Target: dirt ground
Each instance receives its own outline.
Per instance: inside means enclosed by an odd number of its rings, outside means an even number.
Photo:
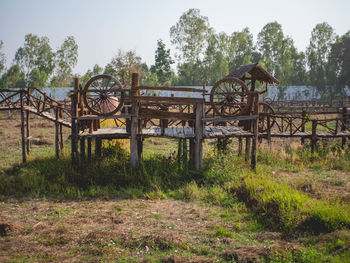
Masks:
[[[12,110],[10,119],[7,111],[0,111],[0,169],[8,167],[21,162],[22,158],[21,137],[21,125],[19,112],[13,111]],[[55,128],[54,123],[45,119],[38,117],[31,113],[30,124],[30,136],[32,136],[31,143],[31,156],[28,158],[42,156],[43,152],[54,152],[54,148]],[[64,136],[64,140],[66,141],[70,133],[69,128],[63,128]]]
[[[252,258],[267,254],[271,249],[286,246],[294,248],[298,246],[281,240],[282,235],[278,233],[248,231],[249,226],[245,222],[244,211],[237,210],[236,226],[242,224],[240,228],[233,228],[232,219],[228,220],[225,216],[227,212],[224,208],[195,203],[170,200],[148,200],[84,201],[78,202],[69,201],[59,202],[36,200],[19,202],[13,201],[0,203],[0,262],[7,262],[13,260],[24,262],[37,261],[70,262],[75,261],[87,261],[91,262],[114,261],[132,259],[146,260],[153,257],[162,259],[163,262],[211,262],[215,256],[223,260],[233,257]],[[225,237],[217,236],[217,226],[229,229],[235,236]]]

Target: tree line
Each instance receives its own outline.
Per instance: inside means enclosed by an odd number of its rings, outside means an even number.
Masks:
[[[230,34],[223,32],[217,32],[210,25],[208,18],[200,14],[200,9],[190,9],[183,13],[175,25],[170,28],[170,34],[171,44],[175,47],[176,73],[172,68],[175,61],[171,56],[170,51],[160,38],[157,42],[154,65],[148,66],[134,50],[124,51],[119,49],[116,56],[104,67],[96,65],[81,76],[83,85],[93,76],[101,73],[113,75],[122,83],[130,84],[132,72],[139,72],[141,76],[141,82],[146,85],[202,85],[204,81],[210,86],[227,74],[242,65],[257,62],[280,81],[280,86],[297,85],[307,85],[314,86],[322,97],[331,97],[337,95],[344,95],[344,88],[350,84],[350,31],[342,36],[337,36],[333,28],[326,22],[318,24],[312,30],[309,44],[305,51],[298,51],[292,38],[284,34],[281,24],[275,21],[266,24],[257,35],[257,40],[254,44],[253,36],[248,27]],[[73,75],[72,70],[78,60],[78,46],[72,36],[67,37],[56,51],[50,46],[48,37],[39,37],[29,33],[25,38],[24,45],[17,50],[12,67],[5,69],[5,57],[1,50],[3,44],[0,40],[0,87],[20,87],[29,85],[38,87],[51,86],[70,86]]]

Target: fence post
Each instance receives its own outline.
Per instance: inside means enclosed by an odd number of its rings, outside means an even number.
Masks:
[[[257,118],[253,120],[253,134],[252,147],[251,166],[253,170],[256,170],[257,158],[258,139],[258,132],[259,114],[259,95],[257,92],[255,95],[254,93],[253,115],[256,115],[257,117]]]
[[[316,150],[317,152],[317,120],[312,120],[312,130],[311,147],[311,151],[313,154]]]
[[[271,151],[271,121],[269,113],[267,113],[267,139],[269,148]]]
[[[303,108],[302,115],[302,123],[301,132],[304,133],[305,131],[306,114],[306,113],[304,109]],[[303,136],[301,138],[301,144],[303,145],[305,144],[305,140]]]
[[[347,108],[345,107],[343,107],[342,112],[342,126],[341,130],[343,133],[346,129],[346,120]],[[344,149],[346,142],[346,136],[342,136],[342,148]]]
[[[202,103],[197,103],[196,106],[196,110],[195,115],[196,113],[195,126],[195,153],[194,151],[195,157],[195,169],[197,170],[201,170],[202,168],[202,149],[203,129],[203,124],[202,120],[204,112],[203,105]]]
[[[53,109],[55,110],[55,148],[56,158],[59,159],[59,129],[58,116],[59,118],[58,108]]]
[[[77,108],[77,95],[76,90],[79,86],[79,79],[75,77],[74,82],[75,80],[75,85],[73,94],[71,96],[71,153],[72,165],[73,169],[77,170],[78,166],[78,139],[78,132],[76,120]]]
[[[25,163],[26,161],[26,149],[25,130],[25,120],[24,111],[23,106],[24,108],[23,93],[25,91],[21,90],[20,93],[20,104],[21,108],[20,112],[21,118],[21,133],[22,141],[21,139],[22,149],[22,162]]]
[[[130,135],[130,160],[132,168],[137,166],[139,162],[138,149],[137,137],[138,123],[138,104],[134,98],[135,95],[136,97],[136,87],[139,86],[139,74],[137,73],[133,73],[132,76],[131,98],[132,112],[131,122]]]

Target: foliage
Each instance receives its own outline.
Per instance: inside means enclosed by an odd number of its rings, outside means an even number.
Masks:
[[[170,54],[170,49],[166,49],[165,45],[161,39],[160,38],[157,42],[157,47],[155,55],[155,65],[151,67],[151,72],[156,74],[157,76],[158,81],[163,85],[167,83],[170,83],[174,73],[172,72],[171,67],[171,66],[174,62],[171,57]]]
[[[324,97],[327,92],[329,95],[333,92],[328,93],[327,87],[330,78],[333,78],[328,75],[333,73],[329,71],[327,60],[331,50],[331,46],[335,39],[335,35],[334,30],[328,23],[324,22],[325,23],[317,24],[312,31],[309,45],[306,52],[307,62],[309,67],[310,83],[318,88],[318,90]]]
[[[70,77],[71,79],[72,73],[72,68],[77,64],[78,58],[78,45],[77,45],[73,36],[68,36],[64,41],[59,49],[57,50],[56,55],[56,74],[52,83],[55,86],[66,86],[69,82]]]
[[[331,71],[335,73],[335,82],[336,94],[344,94],[344,89],[345,85],[350,86],[350,31],[340,37],[338,37],[334,44],[331,46],[331,50],[328,59],[329,67]]]
[[[19,48],[16,52],[15,57],[15,61],[21,68],[25,75],[26,84],[32,81],[38,81],[30,77],[38,77],[38,73],[31,73],[35,69],[40,71],[39,75],[44,76],[43,72],[47,76],[51,75],[54,69],[55,65],[55,54],[52,49],[49,43],[49,39],[46,37],[39,37],[30,33],[25,36],[25,41],[24,46]]]
[[[131,81],[132,73],[139,73],[143,77],[144,73],[142,69],[141,61],[141,57],[137,56],[135,52],[136,51],[130,50],[126,52],[125,52],[119,49],[117,54],[106,67],[105,69],[105,73],[113,76],[123,84],[127,84],[131,85]]]
[[[25,78],[24,73],[23,73],[18,65],[13,65],[8,69],[6,73],[3,74],[0,80],[0,88],[23,88],[25,85]]]
[[[0,74],[5,70],[5,66],[6,60],[5,55],[1,50],[3,46],[3,42],[4,43],[1,39],[0,42]]]

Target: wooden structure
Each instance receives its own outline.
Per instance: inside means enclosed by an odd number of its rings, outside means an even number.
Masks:
[[[76,168],[85,160],[92,160],[92,143],[95,144],[95,157],[101,156],[101,140],[120,139],[130,139],[130,162],[132,167],[136,167],[142,155],[143,139],[150,137],[179,138],[179,153],[189,153],[188,159],[196,170],[202,169],[203,140],[217,139],[218,149],[225,150],[228,138],[239,138],[238,154],[242,154],[245,139],[245,157],[248,162],[250,158],[252,169],[256,168],[259,139],[266,139],[270,145],[272,137],[288,138],[299,137],[303,144],[307,138],[311,141],[312,151],[317,150],[317,141],[321,138],[341,138],[344,146],[349,135],[350,114],[346,106],[332,110],[310,111],[305,108],[291,112],[281,107],[276,111],[272,108],[273,103],[261,101],[260,97],[267,89],[267,84],[278,84],[277,80],[257,64],[249,64],[239,68],[217,82],[208,93],[204,84],[202,89],[187,87],[153,87],[140,85],[138,73],[133,74],[131,86],[124,86],[112,77],[107,75],[94,76],[83,88],[79,83],[79,79],[75,78],[75,84],[70,103],[58,102],[35,88],[19,90],[0,90],[0,110],[21,110],[21,126],[23,162],[29,152],[29,114],[32,113],[55,122],[55,135],[56,156],[59,157],[59,151],[63,148],[62,125],[71,128],[71,148],[72,166]],[[100,121],[113,119],[116,127],[100,127]],[[197,94],[194,99],[185,94]],[[182,92],[182,96],[174,96],[178,92]],[[170,93],[170,96],[164,96],[164,92]]]

